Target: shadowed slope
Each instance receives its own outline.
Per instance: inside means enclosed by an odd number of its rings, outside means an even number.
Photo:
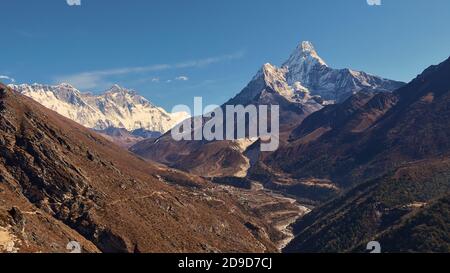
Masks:
[[[20,250],[30,249],[37,251],[64,251],[68,239],[80,241],[86,251],[129,252],[178,252],[187,251],[200,252],[223,251],[263,252],[277,250],[265,233],[258,234],[246,227],[246,223],[251,222],[265,230],[265,225],[253,217],[228,195],[209,186],[197,177],[146,162],[123,150],[87,129],[43,107],[37,103],[1,85],[0,106],[0,211],[0,225],[14,233]],[[15,205],[23,215],[26,223],[21,227],[8,212]],[[48,231],[47,220],[55,223]],[[58,248],[49,247],[53,242]],[[54,234],[48,234],[49,230],[54,230]],[[27,212],[34,212],[31,217]]]

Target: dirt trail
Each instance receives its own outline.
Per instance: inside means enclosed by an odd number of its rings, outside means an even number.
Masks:
[[[145,199],[152,198],[156,196],[158,196],[164,198],[165,192],[157,191],[151,194],[137,197],[132,198],[120,199],[113,201],[108,204],[109,206],[113,206],[118,204],[120,203],[127,202],[135,200],[140,200]]]

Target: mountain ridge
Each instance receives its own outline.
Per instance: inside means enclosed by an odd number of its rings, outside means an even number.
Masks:
[[[30,98],[0,84],[0,230],[18,251],[41,252],[66,252],[66,243],[75,240],[79,242],[85,252],[237,252],[277,252],[276,240],[284,240],[284,235],[270,222],[256,218],[253,209],[241,202],[234,194],[199,177],[145,161],[109,142],[94,132],[44,107]],[[279,198],[261,192],[264,202],[280,202]],[[287,210],[298,209],[285,200],[283,205]]]
[[[97,130],[105,130],[109,128],[124,128],[131,132],[135,130],[144,129],[151,132],[164,133],[189,116],[185,113],[168,113],[163,109],[156,106],[133,90],[126,89],[116,84],[100,95],[95,95],[91,93],[83,93],[70,84],[63,83],[58,85],[26,84],[8,86],[21,93],[32,98],[48,108],[57,112],[68,118],[73,120],[86,127]]]
[[[292,132],[290,139],[290,143],[277,151],[267,160],[268,165],[273,164],[297,177],[313,175],[346,183],[370,176],[391,167],[398,163],[423,159],[428,156],[439,155],[439,151],[448,151],[449,142],[447,102],[449,94],[447,89],[450,84],[445,75],[450,69],[450,58],[437,66],[432,66],[408,84],[393,93],[383,93],[368,95],[357,94],[342,104],[329,106],[311,115]],[[321,132],[311,141],[306,141],[307,137],[313,133]],[[298,155],[294,158],[285,156],[294,153]],[[435,73],[429,74],[430,69],[436,71]]]
[[[318,80],[325,87],[340,74],[339,70],[330,69],[319,56],[310,42],[302,42],[290,56],[287,62],[291,67],[285,65],[280,68],[268,63],[264,64],[246,86],[235,96],[221,106],[224,110],[226,105],[280,105],[280,142],[283,143],[287,141],[292,130],[296,128],[306,117],[335,101],[321,97],[316,86],[307,81],[308,86],[296,78],[302,78],[311,73],[318,75],[310,77]],[[156,140],[144,140],[131,147],[131,151],[147,159],[152,160],[201,175],[208,176],[236,176],[243,177],[251,167],[250,161],[243,151],[234,148],[235,142],[203,141],[188,141],[174,142],[169,132]],[[403,85],[403,83],[386,80],[386,85],[382,78],[370,76],[370,80],[357,80],[360,73],[353,77],[350,73],[346,78],[352,78],[352,85],[347,85],[348,81],[343,82],[340,86],[332,85],[342,98],[360,91],[367,93],[394,91],[395,87]],[[236,142],[246,142],[246,139],[236,140]],[[330,74],[335,75],[329,79]]]
[[[320,178],[329,178],[336,184],[349,190],[317,208],[294,224],[295,239],[285,248],[284,252],[364,252],[368,241],[379,241],[384,252],[447,252],[450,248],[448,237],[450,218],[448,211],[448,194],[450,190],[450,104],[450,58],[437,65],[431,66],[405,86],[389,94],[384,93],[368,96],[355,95],[341,105],[329,106],[308,117],[294,132],[287,150],[279,150],[266,163],[272,163],[295,177],[315,175]],[[307,136],[323,127],[327,127],[328,131],[306,143]]]

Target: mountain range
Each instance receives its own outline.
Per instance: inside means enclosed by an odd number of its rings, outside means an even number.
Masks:
[[[326,100],[332,100],[339,103],[345,100],[353,94],[360,92],[390,92],[400,87],[405,83],[386,79],[363,72],[350,69],[336,69],[330,68],[318,54],[311,42],[306,41],[301,43],[289,58],[282,66],[286,73],[285,77],[288,84],[296,89],[302,89],[306,88],[311,94],[320,96]]]
[[[404,85],[404,83],[386,79],[350,69],[334,69],[328,66],[323,59],[319,56],[312,43],[308,41],[305,41],[300,43],[290,56],[286,62],[279,68],[269,63],[265,64],[255,76],[247,87],[239,93],[236,97],[225,104],[238,104],[247,105],[258,96],[261,98],[265,95],[264,89],[269,88],[289,101],[297,101],[307,105],[313,95],[320,101],[342,102],[356,92],[390,92]]]
[[[147,162],[120,148],[96,133],[46,108],[29,98],[0,84],[0,251],[37,252],[66,252],[67,242],[77,241],[85,252],[278,252],[286,239],[283,222],[291,221],[308,210],[295,205],[289,199],[262,191],[236,191],[231,188],[217,186],[197,176],[188,174],[153,163]]]
[[[365,252],[368,241],[380,241],[385,252],[446,252],[450,251],[449,236],[450,217],[448,210],[450,141],[449,91],[450,59],[430,67],[406,85],[394,82],[395,88],[388,92],[379,86],[372,88],[366,87],[357,91],[344,91],[342,96],[331,97],[301,83],[297,84],[303,96],[298,96],[289,83],[289,66],[279,68],[266,64],[243,91],[227,104],[275,103],[281,107],[282,140],[280,148],[272,153],[261,153],[258,148],[259,140],[236,149],[232,148],[234,144],[221,141],[201,143],[184,142],[174,143],[165,135],[149,146],[142,145],[150,141],[143,141],[130,149],[145,157],[163,162],[174,167],[202,175],[214,177],[213,181],[245,188],[247,184],[256,181],[268,189],[295,197],[301,203],[315,207],[312,212],[298,219],[293,226],[295,238],[285,247],[284,252]],[[301,61],[310,60],[298,67],[326,66],[308,43],[301,43],[300,50]],[[313,71],[311,78],[317,75],[317,69],[300,69],[299,71]],[[320,94],[329,99],[336,99],[335,103],[328,103]]]
[[[178,123],[188,117],[187,113],[168,113],[162,108],[156,106],[143,97],[137,94],[137,92],[115,85],[100,95],[96,95],[89,93],[82,93],[70,84],[63,83],[54,86],[38,84],[29,85],[27,84],[8,86],[20,93],[33,99],[48,108],[88,128],[94,129],[127,146],[131,145],[115,137],[120,129],[126,129],[129,134],[128,139],[131,144],[148,137],[156,137],[169,130]]]
[[[384,92],[391,92],[405,83],[385,79],[349,69],[333,69],[327,66],[315,50],[311,42],[301,42],[281,68],[268,63],[263,65],[246,87],[238,94],[222,106],[229,105],[280,105],[280,142],[287,141],[290,133],[304,118],[330,104],[341,101],[355,93],[370,94]],[[210,142],[188,141],[174,141],[169,132],[156,141],[151,139],[142,141],[131,147],[131,151],[145,158],[163,163],[173,167],[205,176],[246,176],[251,164],[250,158],[244,152],[257,140],[247,139],[232,141],[214,141]]]
[[[407,85],[390,94],[379,94],[371,97],[355,96],[342,105],[331,106],[310,116],[294,131],[291,142],[285,149],[277,151],[265,163],[273,164],[296,177],[314,176],[329,179],[350,190],[341,196],[319,207],[310,214],[298,221],[295,226],[297,236],[284,251],[317,252],[363,252],[368,241],[379,241],[388,252],[449,252],[450,216],[448,208],[448,200],[450,189],[450,78],[450,58],[442,63],[430,67]]]
[[[261,138],[244,138],[232,141],[174,141],[169,130],[178,122],[188,117],[184,114],[169,114],[132,91],[116,86],[99,96],[80,92],[68,84],[53,86],[36,85],[0,86],[0,253],[7,244],[10,250],[21,252],[65,252],[67,242],[76,240],[86,252],[366,252],[367,242],[379,241],[383,252],[449,252],[450,138],[450,58],[440,64],[431,66],[407,84],[348,69],[332,69],[320,57],[310,42],[302,42],[281,67],[265,63],[242,91],[223,105],[257,105],[274,104],[280,106],[280,148],[272,152],[260,152]],[[131,148],[127,151],[109,141]]]

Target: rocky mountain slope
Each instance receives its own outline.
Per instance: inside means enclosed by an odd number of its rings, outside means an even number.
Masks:
[[[378,236],[379,242],[388,250],[393,252],[408,253],[450,253],[450,247],[449,240],[450,228],[450,196],[447,194],[446,196],[431,202],[423,209],[406,217],[399,225],[395,226],[387,232]]]
[[[255,217],[257,207],[249,206],[255,199],[242,203],[233,194],[198,177],[146,162],[119,148],[95,133],[42,106],[31,99],[0,85],[0,251],[37,252],[65,252],[68,241],[78,241],[85,252],[276,252],[278,240],[284,240],[285,235],[275,226],[277,222],[269,222]],[[275,196],[263,194],[261,198],[266,198],[266,202],[280,203]],[[296,206],[286,203],[281,210],[294,211],[299,210]]]
[[[146,138],[136,135],[135,135],[131,132],[130,132],[123,128],[119,128],[109,127],[109,128],[102,130],[95,130],[96,132],[105,138],[114,143],[126,149],[130,148],[130,147]]]
[[[352,188],[343,195],[319,207],[295,224],[296,238],[285,248],[286,252],[363,252],[368,242],[374,240],[380,242],[385,252],[449,252],[449,232],[448,195],[450,191],[450,78],[450,58],[439,65],[431,66],[409,84],[391,94],[363,95],[354,96],[342,104],[328,107],[310,116],[295,130],[291,137],[292,142],[287,148],[277,151],[266,163],[275,165],[298,178],[304,176],[326,177],[342,188]]]
[[[298,236],[283,250],[287,252],[366,252],[366,246],[369,241],[379,241],[383,252],[448,252],[450,248],[449,237],[450,215],[448,209],[448,194],[450,190],[450,157],[407,164],[381,177],[363,184],[351,190],[343,196],[315,209],[312,213],[304,217],[294,225],[294,233]]]

